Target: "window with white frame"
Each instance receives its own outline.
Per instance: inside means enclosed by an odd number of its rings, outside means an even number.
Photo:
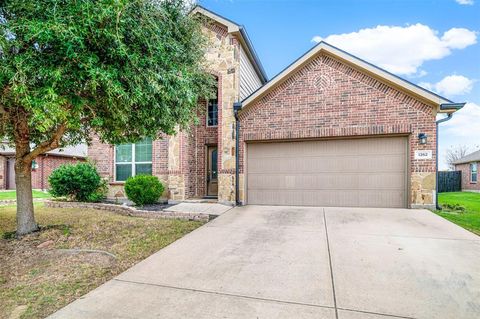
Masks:
[[[471,182],[473,183],[477,183],[478,177],[477,164],[479,163],[471,163],[470,166],[470,170]]]
[[[152,175],[152,141],[150,138],[146,138],[138,143],[115,145],[115,181],[126,181],[128,177],[142,174],[147,175]]]

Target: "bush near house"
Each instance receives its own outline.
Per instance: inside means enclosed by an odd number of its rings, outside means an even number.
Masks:
[[[146,175],[138,175],[133,177],[128,178],[125,184],[125,191],[127,196],[129,200],[133,201],[137,206],[142,206],[146,204],[153,204],[157,202],[164,190],[164,186],[162,184],[156,176]]]
[[[89,163],[80,163],[76,164],[70,164],[62,165],[53,171],[49,178],[49,182],[51,187],[50,192],[54,197],[66,197],[71,200],[82,201],[91,201],[96,202],[101,200],[105,197],[106,185],[102,180],[95,167]]]

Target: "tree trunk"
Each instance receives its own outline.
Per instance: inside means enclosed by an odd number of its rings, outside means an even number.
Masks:
[[[38,224],[35,222],[33,205],[32,186],[31,177],[31,161],[27,162],[17,156],[15,164],[16,197],[17,199],[17,236],[25,235],[34,231],[38,230]]]

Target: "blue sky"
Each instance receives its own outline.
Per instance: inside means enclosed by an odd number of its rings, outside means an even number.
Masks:
[[[468,145],[471,151],[480,149],[480,0],[391,0],[387,1],[375,0],[336,0],[332,1],[294,0],[202,0],[198,2],[209,9],[245,26],[269,78],[275,75],[322,39],[417,84],[419,84],[456,102],[468,102],[464,110],[458,112],[440,131],[440,169],[446,168],[444,157],[446,149],[453,145]]]

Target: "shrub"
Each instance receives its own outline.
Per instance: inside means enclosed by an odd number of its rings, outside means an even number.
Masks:
[[[94,193],[90,194],[86,200],[88,202],[100,202],[106,198],[106,196],[108,189],[107,180],[103,179],[101,179],[100,185]]]
[[[125,184],[125,191],[127,196],[129,200],[133,201],[137,206],[142,206],[146,204],[152,204],[157,202],[164,190],[164,187],[157,177],[149,175],[139,175],[132,177],[128,178]]]
[[[49,178],[50,188],[50,193],[55,197],[66,197],[73,200],[80,201],[87,201],[96,197],[93,194],[97,193],[102,185],[102,180],[95,167],[89,163],[78,163],[76,164],[68,164],[62,165],[53,171]]]

